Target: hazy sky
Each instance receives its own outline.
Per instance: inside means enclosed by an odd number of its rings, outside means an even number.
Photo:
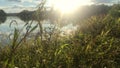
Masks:
[[[34,7],[38,4],[39,4],[41,0],[0,0],[0,7],[10,7],[14,6],[25,7]],[[47,2],[48,2],[48,1],[47,0]]]
[[[0,0],[0,7],[10,7],[14,6],[27,7],[35,6],[38,2],[40,0]]]
[[[10,6],[14,6],[15,4],[16,6],[21,6],[21,7],[23,6],[23,7],[31,7],[31,6],[36,6],[40,2],[40,0],[0,0],[0,7],[8,7],[9,6],[10,7]],[[94,3],[113,3],[113,2],[117,2],[118,0],[90,0],[93,1]],[[50,2],[50,0],[48,0]],[[52,0],[51,0],[52,1]],[[74,0],[73,1],[74,1]]]
[[[41,0],[0,0],[0,9],[2,9],[5,10],[5,12],[13,12],[14,11],[14,12],[17,12],[18,10],[22,10],[23,7],[36,7],[40,3]],[[107,4],[111,4],[111,3],[117,3],[118,0],[91,0],[92,2],[97,4],[97,3],[107,3]],[[51,1],[53,1],[53,0],[47,0],[47,5],[49,5]],[[14,8],[14,10],[12,9],[12,11],[11,11],[11,8]],[[18,8],[18,7],[22,7],[22,8]],[[73,1],[74,2],[74,0]],[[7,8],[5,9],[5,8]],[[4,8],[4,9],[3,8]],[[15,8],[16,8],[16,9]],[[31,9],[32,9],[32,8]],[[24,9],[23,9],[24,10]]]

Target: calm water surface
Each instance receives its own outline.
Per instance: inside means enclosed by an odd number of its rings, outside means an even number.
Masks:
[[[18,17],[17,17],[10,16],[6,18],[5,22],[0,23],[0,34],[8,34],[13,33],[15,28],[19,29],[20,31],[22,29],[27,22],[26,22],[22,20]],[[46,23],[43,24],[43,27],[47,27],[51,24],[48,24],[47,20]],[[35,21],[34,20],[31,27],[35,27],[33,26],[37,25],[37,22]],[[25,29],[22,31],[25,32],[27,30]],[[12,21],[13,23],[12,24],[11,23]],[[31,22],[30,20],[29,23]],[[10,27],[10,23],[11,25],[11,26]],[[17,23],[16,24],[16,22],[17,22]]]
[[[16,28],[20,30],[22,29],[27,22],[26,22],[22,20],[18,17],[13,16],[15,17],[12,16],[8,16],[10,17],[6,17],[6,19],[1,22],[0,20],[0,42],[2,42],[2,43],[7,41],[8,39],[7,38],[9,35],[14,33],[14,29]],[[62,28],[61,29],[61,30],[67,33],[70,33],[71,31],[76,29],[76,27],[75,27],[71,24],[70,24]],[[44,21],[42,25],[44,28],[53,26],[54,25],[50,25],[49,21]],[[31,27],[35,27],[33,26],[37,25],[37,22],[35,21],[34,20],[31,26]],[[20,32],[22,33],[26,32],[26,27]],[[39,30],[39,28],[38,28],[33,32],[38,32]],[[12,25],[11,23],[12,21],[13,21]],[[31,22],[30,20],[29,23]],[[9,25],[11,24],[11,26]],[[4,22],[3,23],[3,21],[4,21]],[[17,22],[17,23],[16,24],[16,22]]]

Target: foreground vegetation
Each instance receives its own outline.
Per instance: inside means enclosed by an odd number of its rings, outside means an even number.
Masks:
[[[110,68],[119,68],[120,66],[120,21],[119,16],[113,16],[116,15],[111,13],[117,13],[119,14],[120,9],[115,7],[113,7],[109,13],[105,15],[103,15],[91,16],[90,18],[80,21],[74,21],[75,24],[79,26],[77,30],[69,35],[61,36],[60,34],[60,30],[56,28],[54,28],[52,32],[48,32],[44,31],[41,25],[41,21],[39,21],[39,15],[38,18],[38,25],[34,26],[33,28],[29,28],[26,32],[27,33],[23,36],[20,35],[20,31],[16,29],[14,31],[14,35],[12,39],[10,41],[12,42],[7,46],[1,47],[0,50],[0,68],[12,68],[16,67],[21,68],[105,68],[103,67]],[[40,34],[36,37],[30,38],[32,39],[27,39],[27,36],[37,28],[38,26],[40,29]],[[57,23],[60,22],[62,21],[57,21]],[[117,10],[115,12],[114,9],[116,9]]]

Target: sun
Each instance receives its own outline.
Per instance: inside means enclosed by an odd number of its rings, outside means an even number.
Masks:
[[[70,13],[74,12],[77,8],[83,5],[85,5],[90,4],[90,0],[54,0],[53,4],[55,9],[56,9],[62,12],[63,13]]]

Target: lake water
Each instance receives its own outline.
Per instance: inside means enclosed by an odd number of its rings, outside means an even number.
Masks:
[[[4,22],[0,22],[0,34],[8,34],[13,33],[15,28],[19,29],[19,30],[23,28],[23,26],[28,22],[26,22],[22,20],[18,17],[14,16],[9,16],[8,18],[7,16]],[[70,30],[75,29],[73,25],[71,24],[67,25],[66,26],[61,29],[63,30]],[[50,25],[49,21],[44,21],[42,25],[44,27],[49,27]],[[33,22],[31,27],[35,26],[37,23],[38,22],[34,21]],[[24,32],[26,29],[23,30],[23,31]],[[12,24],[11,23],[12,21],[13,23]],[[30,20],[29,23],[31,22]],[[11,25],[11,26],[10,27],[10,23]],[[16,24],[16,22],[17,22],[17,23]]]
[[[7,18],[1,21],[0,21],[0,42],[3,42],[5,38],[5,43],[8,40],[6,38],[8,38],[9,35],[14,33],[14,30],[16,28],[20,30],[22,30],[21,33],[23,33],[26,32],[26,27],[23,29],[24,26],[27,22],[24,21],[20,19],[19,17],[11,16],[5,18]],[[71,31],[76,29],[76,27],[74,27],[72,24],[66,25],[65,27],[61,28],[62,31],[66,32],[66,33],[70,33]],[[42,25],[45,29],[46,27],[51,27],[51,26],[54,26],[50,24],[50,22],[49,21],[44,21]],[[34,27],[35,25],[37,25],[37,22],[36,21],[33,21],[33,23],[32,24],[31,27]],[[34,32],[38,32],[39,31],[39,28],[36,29]],[[29,24],[31,21],[29,21]],[[11,22],[14,22],[11,24]],[[10,26],[10,24],[12,25]],[[16,23],[17,22],[17,23]],[[22,29],[23,29],[23,30]],[[2,40],[2,41],[1,41]]]
[[[3,34],[4,33],[4,34],[9,34],[10,33],[13,32],[15,27],[20,28],[26,23],[18,18],[18,17],[8,17],[6,19],[5,22],[3,22],[0,24],[0,34]],[[10,23],[14,20],[15,21],[16,19],[18,25],[17,26],[15,22],[14,23],[12,23],[11,27],[10,27]],[[20,25],[18,26],[18,25]]]
[[[3,22],[0,23],[0,34],[9,34],[14,32],[14,30],[16,27],[17,29],[21,30],[27,22],[24,21],[19,18],[20,17],[10,16],[6,18],[6,20]],[[43,27],[46,27],[49,26],[49,23],[47,21],[43,24]],[[32,28],[33,26],[37,25],[37,22],[36,21],[33,21],[32,25],[31,25]],[[26,29],[23,30],[24,33],[26,31]],[[29,24],[31,21],[29,21]],[[10,24],[12,24],[10,25]],[[12,22],[12,23],[11,23]]]
[[[6,17],[6,19],[4,19],[2,21],[0,20],[0,42],[6,42],[8,40],[9,35],[13,35],[15,29],[15,27],[16,29],[21,30],[21,34],[24,34],[26,32],[26,27],[23,29],[24,25],[28,22],[26,22],[22,20],[19,17],[15,17],[15,16],[9,16],[9,17]],[[37,25],[37,22],[36,21],[33,21],[33,22],[32,24],[31,27],[33,27]],[[47,21],[42,26],[44,27],[47,27],[51,25],[47,23]],[[38,28],[34,32],[36,31],[37,32],[38,31]],[[29,21],[29,23],[31,23],[31,21]],[[13,22],[11,23],[11,22]],[[11,24],[11,25],[10,24]]]

